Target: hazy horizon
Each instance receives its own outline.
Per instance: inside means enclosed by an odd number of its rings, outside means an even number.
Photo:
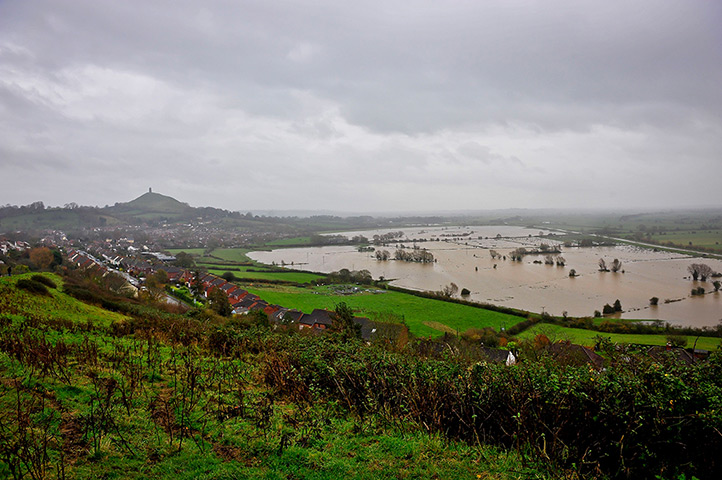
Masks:
[[[638,214],[642,215],[651,214],[716,211],[722,211],[722,206],[710,205],[700,205],[689,207],[659,208],[641,208],[633,206],[628,206],[613,208],[592,206],[588,207],[514,207],[479,209],[433,210],[406,210],[402,211],[386,210],[373,211],[367,210],[299,209],[263,209],[229,210],[243,214],[250,213],[254,215],[277,217],[308,217],[318,215],[330,215],[343,217],[364,216],[395,218],[395,217],[438,216],[453,218],[459,218],[488,215],[519,215],[526,214],[533,216],[560,214],[574,215],[595,214],[599,215],[612,214]],[[133,199],[99,205],[85,205],[79,204],[78,207],[104,208],[130,202],[150,192],[146,191]],[[195,208],[201,208],[205,207],[220,208],[214,205],[193,204],[179,198],[174,199]],[[64,208],[63,205],[44,204],[46,209],[59,208]],[[167,196],[163,193],[152,190],[152,194]]]
[[[661,1],[580,3],[571,1],[409,2],[312,2],[212,1],[100,2],[92,0],[0,2],[0,166],[3,182],[0,204],[78,204],[99,206],[132,200],[149,188],[195,206],[210,206],[235,211],[326,211],[353,214],[373,212],[421,213],[579,207],[609,211],[711,208],[722,204],[722,88],[722,3]]]

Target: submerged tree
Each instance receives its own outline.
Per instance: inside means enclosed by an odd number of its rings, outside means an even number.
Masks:
[[[622,262],[618,259],[615,258],[612,263],[611,266],[611,271],[616,273],[617,272],[621,270],[622,266]]]
[[[432,253],[425,249],[415,248],[409,251],[407,251],[402,248],[398,248],[395,252],[394,259],[408,262],[427,263],[434,263],[434,257]]]
[[[448,285],[443,287],[441,291],[442,296],[449,298],[453,296],[457,293],[459,289],[457,285],[453,282]]]
[[[604,272],[608,272],[609,270],[607,267],[605,260],[602,258],[601,257],[598,263],[599,265],[599,271]]]
[[[694,281],[700,280],[704,282],[710,276],[714,274],[714,270],[710,266],[706,264],[691,264],[688,268],[689,273],[692,275]]]
[[[523,256],[527,254],[528,252],[525,247],[520,247],[510,252],[510,254],[509,255],[512,261],[521,261],[523,260]]]
[[[376,250],[375,255],[376,259],[380,261],[387,261],[390,257],[390,252],[387,250]]]

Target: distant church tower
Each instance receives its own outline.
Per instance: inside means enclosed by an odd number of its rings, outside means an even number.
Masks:
[[[149,193],[152,193],[152,189],[153,188],[149,187]]]

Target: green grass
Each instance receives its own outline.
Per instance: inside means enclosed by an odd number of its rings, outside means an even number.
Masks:
[[[286,246],[296,246],[311,245],[311,236],[303,236],[305,237],[283,238],[285,239],[274,240],[266,243],[267,246],[277,246],[281,247]]]
[[[55,274],[43,274],[51,279],[58,285],[58,289],[48,289],[51,296],[35,295],[14,287],[18,279],[31,277],[35,273],[29,273],[16,276],[0,278],[0,314],[12,315],[18,317],[30,317],[48,320],[70,320],[74,323],[88,323],[106,326],[115,321],[122,321],[128,317],[86,304],[62,292],[62,279]]]
[[[663,235],[653,235],[652,238],[655,241],[665,243],[670,242],[682,248],[702,247],[712,249],[722,253],[722,230],[703,230],[705,231],[689,230],[691,231],[669,232]]]
[[[218,248],[211,251],[210,254],[206,255],[206,249],[202,248],[176,248],[167,250],[174,255],[183,252],[190,254],[196,257],[196,263],[203,263],[204,258],[208,261],[218,261],[218,259],[231,263],[256,263],[246,255],[249,251],[253,251],[256,249],[236,248]]]
[[[253,262],[246,254],[251,251],[253,251],[252,249],[238,248],[219,248],[212,251],[211,256],[220,258],[224,260],[241,263]]]
[[[404,320],[412,333],[419,336],[439,336],[449,329],[461,333],[470,328],[493,327],[498,330],[502,327],[509,327],[523,320],[519,317],[459,304],[424,298],[399,292],[387,291],[378,294],[366,293],[351,295],[342,295],[333,293],[336,286],[329,286],[313,288],[301,288],[284,286],[248,285],[243,287],[269,302],[309,313],[315,308],[334,309],[338,303],[343,302],[356,311],[358,315],[380,320],[393,319]],[[442,330],[433,328],[433,321],[448,327]]]
[[[280,269],[273,269],[263,264],[256,263],[246,255],[252,249],[230,248],[221,248],[213,250],[209,256],[205,256],[203,247],[194,249],[169,249],[169,253],[175,254],[183,252],[196,256],[196,265],[207,269],[209,273],[221,276],[226,272],[232,272],[237,278],[251,279],[260,281],[276,280],[299,283],[309,283],[324,277],[317,274]],[[217,263],[228,263],[227,269]]]
[[[177,249],[168,249],[167,251],[173,255],[177,255],[179,253],[184,252],[191,255],[198,256],[200,257],[204,254],[205,250],[204,248],[179,248]]]
[[[591,346],[596,343],[595,337],[599,336],[611,338],[612,342],[621,343],[629,343],[651,345],[666,345],[667,341],[666,335],[658,334],[623,334],[599,332],[590,330],[571,328],[553,324],[538,324],[521,333],[519,337],[525,339],[531,339],[540,334],[546,335],[551,341],[568,340],[574,343]],[[696,347],[700,349],[711,350],[717,349],[720,345],[720,339],[712,337],[699,337]],[[692,336],[687,336],[687,346],[692,347],[698,337]]]
[[[230,270],[237,278],[252,279],[260,281],[277,280],[300,283],[307,283],[324,277],[314,274],[301,272],[287,271],[289,272],[263,271],[249,271],[241,266],[241,271]],[[208,272],[216,275],[221,276],[226,272],[229,271],[222,268],[212,268],[209,265]]]

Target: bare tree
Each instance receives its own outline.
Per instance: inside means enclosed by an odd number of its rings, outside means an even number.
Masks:
[[[500,255],[497,251],[492,249],[493,250],[489,250],[490,256],[491,254],[492,259],[497,259],[495,258],[500,257]]]
[[[602,258],[600,258],[599,263],[599,271],[606,272],[610,271],[609,270],[607,267],[605,260]]]
[[[517,261],[521,262],[523,260],[523,256],[527,254],[527,250],[523,247],[519,247],[511,252],[510,253],[509,255],[512,261]]]
[[[617,272],[621,270],[622,266],[622,262],[619,260],[615,258],[612,263],[611,266],[611,271],[616,273]]]
[[[449,298],[455,295],[458,291],[459,290],[457,285],[453,282],[448,285],[443,287],[441,292],[443,296]]]
[[[694,281],[700,280],[704,282],[710,275],[714,274],[714,270],[709,266],[705,264],[691,264],[688,268],[689,273],[692,275]]]
[[[699,272],[700,280],[704,282],[708,279],[707,278],[715,273],[713,269],[709,266],[705,264],[701,264],[699,268]]]

